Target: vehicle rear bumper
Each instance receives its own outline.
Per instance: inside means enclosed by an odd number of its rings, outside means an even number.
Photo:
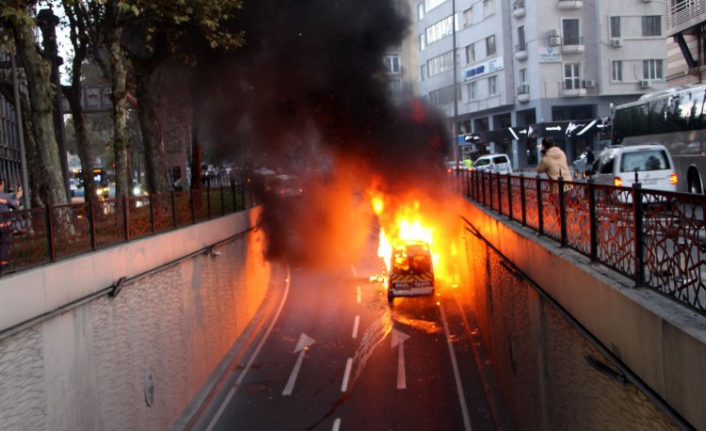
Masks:
[[[432,295],[434,291],[434,286],[427,286],[425,287],[418,287],[399,289],[392,288],[390,289],[393,295],[397,297],[398,296],[419,296]]]

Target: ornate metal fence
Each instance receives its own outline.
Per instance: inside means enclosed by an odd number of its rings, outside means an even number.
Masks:
[[[0,213],[0,255],[0,272],[0,276],[48,263],[79,254],[93,251],[116,244],[159,233],[250,208],[256,205],[252,187],[223,181],[210,188],[146,196],[99,200],[88,200],[82,203]]]
[[[649,287],[706,315],[706,226],[704,220],[706,196],[683,193],[676,193],[642,189],[639,183],[629,188],[594,184],[590,182],[563,182],[533,176],[494,174],[475,171],[463,171],[458,178],[463,182],[461,189],[467,197],[590,258],[594,262],[600,263],[634,280],[636,287]]]

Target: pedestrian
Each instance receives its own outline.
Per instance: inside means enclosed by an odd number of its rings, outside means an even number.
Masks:
[[[9,263],[11,244],[13,233],[13,227],[14,217],[6,213],[19,209],[19,201],[23,192],[21,187],[19,187],[17,193],[5,193],[5,183],[4,179],[0,178],[0,270],[10,264]]]
[[[547,137],[542,140],[542,158],[535,171],[539,174],[545,173],[550,179],[557,180],[561,177],[566,181],[570,181],[572,180],[568,165],[567,159],[565,154],[559,147],[555,146],[553,138]]]

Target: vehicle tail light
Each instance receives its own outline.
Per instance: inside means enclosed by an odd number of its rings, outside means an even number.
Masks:
[[[614,186],[618,186],[619,187],[623,185],[623,182],[621,178],[619,177],[615,177],[614,180]]]
[[[678,182],[678,177],[676,173],[674,171],[670,176],[670,182],[672,185],[676,185]]]

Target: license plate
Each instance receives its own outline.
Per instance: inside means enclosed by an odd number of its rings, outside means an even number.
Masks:
[[[410,284],[406,282],[397,282],[392,284],[393,288],[398,289],[406,289],[410,288]]]
[[[431,286],[431,281],[415,281],[414,284],[415,287],[426,287]]]

